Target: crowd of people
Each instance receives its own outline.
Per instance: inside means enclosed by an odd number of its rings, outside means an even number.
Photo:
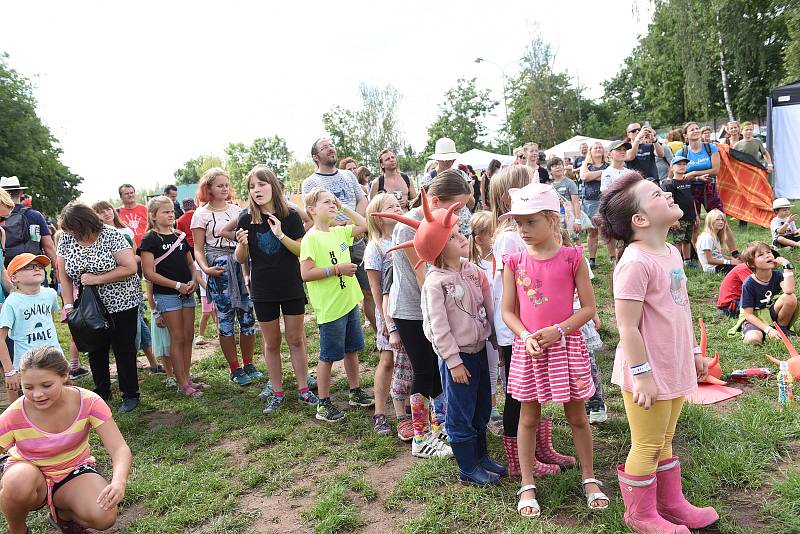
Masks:
[[[750,344],[775,336],[773,321],[789,334],[798,312],[792,264],[780,255],[779,248],[800,246],[800,236],[787,199],[776,199],[771,243],[750,243],[740,255],[713,179],[719,168],[718,148],[693,121],[661,142],[650,124],[630,123],[622,141],[584,145],[578,158],[543,161],[537,143],[525,143],[512,166],[492,161],[480,176],[470,167],[455,165],[459,155],[452,139],[438,139],[430,168],[418,183],[400,170],[396,154],[387,148],[377,157],[378,177],[349,157],[337,162],[337,149],[329,138],[316,139],[309,150],[317,170],[302,183],[302,206],[288,201],[280,178],[267,166],[257,165],[246,175],[247,199],[238,205],[225,169],[211,168],[201,177],[196,198],[178,203],[174,185],[142,206],[131,184],[118,188],[122,205],[70,203],[61,212],[56,229],[38,212],[20,203],[23,188],[17,177],[1,178],[0,216],[5,218],[0,319],[0,356],[11,405],[0,417],[0,447],[8,452],[0,493],[0,507],[13,534],[26,532],[27,513],[46,505],[63,533],[113,525],[130,468],[132,455],[111,416],[110,354],[113,350],[123,413],[138,409],[137,352],[144,350],[151,373],[167,373],[178,394],[194,400],[212,386],[191,375],[192,347],[207,344],[205,326],[213,319],[232,382],[242,387],[265,378],[254,359],[258,331],[269,381],[261,392],[266,416],[281,410],[289,400],[282,374],[281,341],[287,343],[299,403],[314,407],[315,419],[334,424],[347,416],[331,393],[332,366],[341,360],[348,384],[347,405],[374,409],[372,425],[378,435],[396,434],[418,458],[455,457],[462,482],[487,486],[506,476],[521,477],[517,511],[528,518],[541,514],[534,480],[579,466],[582,491],[590,510],[604,510],[611,503],[593,469],[592,425],[608,418],[595,352],[603,345],[592,281],[600,243],[606,243],[612,267],[616,319],[620,335],[611,382],[621,388],[632,439],[626,462],[617,468],[627,524],[638,532],[682,532],[710,525],[719,518],[713,508],[695,508],[685,499],[672,442],[683,403],[708,371],[694,335],[685,270],[697,260],[705,273],[724,273],[718,309],[741,320],[732,330]],[[54,321],[68,319],[87,290],[96,292],[108,315],[107,336],[88,353],[89,371],[80,366],[79,348],[71,341],[68,361],[61,352]],[[572,432],[576,457],[557,452],[552,442],[553,424],[540,407],[560,403]],[[361,386],[359,355],[365,348],[364,329],[373,329],[378,356],[372,397]],[[110,482],[97,473],[87,442],[93,427],[112,457],[113,473]],[[317,373],[310,373],[304,327],[307,303],[311,306],[320,332]],[[486,431],[502,434],[506,466],[489,457]],[[768,160],[746,122],[736,146]],[[93,391],[71,385],[91,372]],[[199,294],[202,313],[199,336],[194,327]],[[57,290],[47,286],[46,267],[54,271]],[[391,398],[395,425],[386,412]],[[579,244],[587,236],[588,256]],[[707,210],[701,233],[700,210]]]

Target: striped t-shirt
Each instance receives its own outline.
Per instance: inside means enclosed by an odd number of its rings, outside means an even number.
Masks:
[[[83,464],[94,463],[88,441],[90,428],[96,428],[113,417],[107,404],[94,392],[82,388],[72,387],[81,394],[81,402],[79,411],[73,423],[64,431],[57,433],[50,433],[40,429],[31,422],[24,410],[24,396],[12,403],[0,416],[0,448],[8,450],[9,458],[6,467],[17,461],[27,461],[38,467],[46,477],[55,483],[65,477],[72,469]]]

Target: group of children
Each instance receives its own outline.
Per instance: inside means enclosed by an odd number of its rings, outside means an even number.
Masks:
[[[534,480],[576,466],[576,459],[554,450],[551,421],[540,413],[542,404],[561,403],[572,433],[587,506],[592,510],[606,509],[610,502],[594,474],[591,423],[607,418],[594,352],[600,344],[590,264],[564,231],[563,201],[554,186],[537,183],[530,168],[520,165],[502,169],[492,180],[488,194],[491,210],[474,215],[468,232],[458,224],[458,213],[472,192],[458,171],[442,171],[421,191],[417,207],[405,214],[395,195],[381,192],[368,203],[366,219],[340,202],[330,191],[316,187],[304,196],[304,222],[299,209],[285,202],[279,179],[267,167],[257,166],[247,176],[249,210],[244,211],[219,234],[232,240],[248,292],[253,295],[271,386],[264,412],[272,413],[285,403],[280,354],[282,315],[300,402],[316,407],[316,419],[332,423],[346,416],[331,398],[331,372],[334,362],[343,361],[351,406],[374,406],[373,427],[379,435],[393,432],[386,415],[387,398],[392,398],[399,438],[410,442],[414,457],[455,456],[461,481],[479,485],[496,484],[504,476],[522,476],[517,511],[528,518],[541,514]],[[594,222],[605,241],[621,243],[612,281],[619,338],[612,381],[621,388],[632,441],[626,462],[617,468],[627,524],[638,532],[684,532],[709,525],[719,518],[714,508],[696,508],[687,502],[681,488],[679,459],[672,452],[672,440],[683,403],[708,371],[694,336],[682,251],[666,242],[671,230],[691,236],[692,228],[680,224],[684,214],[678,193],[665,192],[633,171],[606,182]],[[0,445],[11,453],[0,493],[0,505],[13,533],[23,533],[27,512],[48,503],[55,521],[99,528],[113,520],[131,458],[103,400],[68,384],[68,365],[59,351],[31,348],[22,341],[13,361],[0,342],[0,355],[8,388],[19,388],[19,372],[25,394],[0,417]],[[189,374],[194,323],[195,263],[184,234],[175,231],[172,201],[160,196],[147,206],[151,228],[138,249],[145,278],[151,283],[156,318],[170,329],[169,360],[180,392],[195,398],[207,387]],[[770,324],[790,325],[798,312],[791,262],[773,256],[770,245],[754,243],[743,252],[742,261],[753,272],[742,279],[741,306],[746,341],[772,334]],[[18,256],[7,270],[16,289],[0,312],[0,336],[24,329],[37,340],[54,336],[55,293],[40,287],[46,257]],[[58,434],[75,411],[81,428],[71,439],[85,441],[89,428],[96,427],[113,458],[114,474],[110,485],[94,472],[88,449],[50,471],[46,455],[35,457],[25,445],[31,431]],[[360,388],[358,353],[365,348],[359,306],[362,296],[348,248],[365,234],[368,240],[364,261],[376,307],[378,365],[375,371],[374,400]],[[304,284],[319,327],[318,395],[310,391],[303,322],[306,302]],[[490,458],[487,447],[487,425],[501,420],[507,467]],[[705,220],[712,241],[708,264],[717,266],[713,243],[720,220],[712,211]],[[28,309],[50,316],[40,327],[19,326],[32,319]],[[783,220],[776,228],[782,237],[793,228],[789,215],[778,211]],[[502,417],[496,409],[498,377],[506,394]],[[219,173],[208,180],[211,191],[229,178]],[[55,493],[71,483],[75,491]],[[21,503],[19,494],[34,495]]]

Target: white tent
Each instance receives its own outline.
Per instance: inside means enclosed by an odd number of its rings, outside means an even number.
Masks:
[[[586,143],[591,147],[592,143],[599,142],[606,148],[613,142],[609,140],[599,139],[578,135],[570,139],[545,150],[545,154],[548,159],[553,156],[557,156],[562,158],[567,157],[574,157],[580,154],[580,146],[582,143]]]
[[[470,165],[474,170],[485,170],[492,159],[496,159],[500,162],[502,166],[512,165],[516,158],[512,155],[497,154],[477,149],[472,149],[460,155],[453,166],[456,167],[460,164]]]
[[[776,197],[795,199],[800,198],[800,81],[774,89],[768,101],[768,145],[772,153],[774,161],[774,188]]]

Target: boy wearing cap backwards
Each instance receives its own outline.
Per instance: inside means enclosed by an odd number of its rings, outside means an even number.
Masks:
[[[692,238],[697,221],[697,215],[692,194],[692,180],[684,178],[689,160],[683,156],[676,156],[671,160],[672,178],[662,183],[662,188],[672,194],[674,202],[682,209],[683,215],[672,227],[669,234],[672,242],[681,253],[685,265],[690,266]]]
[[[6,269],[15,289],[6,299],[0,311],[0,358],[5,376],[6,387],[10,401],[17,399],[20,386],[18,370],[22,355],[32,348],[43,346],[51,346],[61,350],[53,317],[58,308],[57,294],[54,289],[41,286],[45,276],[45,268],[51,263],[46,256],[23,253],[15,256]],[[6,337],[10,337],[14,342],[13,362],[5,342]]]
[[[795,248],[800,247],[800,232],[796,225],[796,215],[791,214],[792,205],[787,198],[779,198],[774,200],[773,205],[773,210],[776,215],[772,220],[770,226],[772,234],[772,246],[778,248],[786,246]]]

